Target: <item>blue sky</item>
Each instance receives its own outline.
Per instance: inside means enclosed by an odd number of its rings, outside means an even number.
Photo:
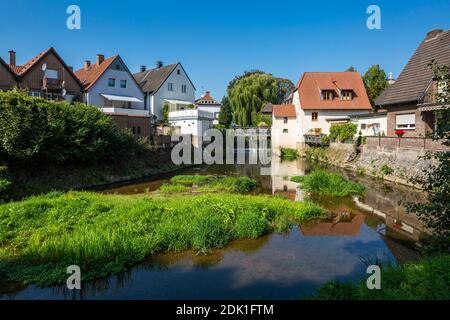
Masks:
[[[243,0],[189,1],[166,1],[46,0],[36,1],[15,0],[2,2],[0,12],[0,56],[8,61],[8,50],[13,49],[17,51],[18,63],[22,63],[50,46],[55,47],[68,64],[78,69],[86,59],[94,60],[97,52],[109,56],[119,53],[133,72],[137,72],[141,64],[153,67],[157,59],[167,64],[181,61],[196,87],[198,96],[205,90],[210,90],[218,100],[224,95],[228,83],[234,76],[251,69],[260,69],[296,82],[304,71],[342,71],[352,64],[363,74],[371,64],[380,64],[387,72],[391,71],[397,76],[427,32],[435,28],[450,29],[450,0],[419,1],[343,0],[299,1],[247,1]],[[66,29],[66,8],[72,4],[80,5],[82,13],[82,30],[71,30]],[[380,5],[382,16],[382,30],[369,30],[366,26],[366,8],[372,4]]]

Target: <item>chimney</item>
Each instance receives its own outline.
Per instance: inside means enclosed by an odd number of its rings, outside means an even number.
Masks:
[[[90,60],[86,60],[84,65],[84,69],[87,70],[89,69],[91,65],[91,61]]]
[[[97,66],[99,66],[103,63],[105,59],[104,55],[100,54],[97,54],[97,58],[96,62]]]
[[[428,41],[435,39],[439,34],[443,32],[443,29],[435,29],[427,33],[426,38],[425,40]]]
[[[163,65],[163,61],[156,61],[156,68],[158,69],[162,67]]]
[[[210,91],[206,91],[205,94],[205,96],[210,96]]]
[[[146,66],[145,65],[141,65],[140,68],[140,72],[145,72],[146,70]]]
[[[75,71],[73,69],[73,66],[68,66],[68,68],[71,72]]]
[[[16,52],[12,50],[9,51],[10,59],[10,65],[15,66],[16,66]]]

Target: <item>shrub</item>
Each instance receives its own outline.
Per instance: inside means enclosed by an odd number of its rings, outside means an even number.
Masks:
[[[296,149],[286,148],[281,148],[281,158],[282,160],[291,161],[297,159],[299,155]]]
[[[102,113],[98,108],[78,103],[71,105],[66,102],[57,102],[31,97],[21,92],[0,93],[0,156],[6,164],[19,162],[33,164],[37,162],[46,163],[62,163],[67,162],[88,163],[103,160],[114,160],[132,156],[136,152],[142,151],[142,146],[134,139],[130,133],[123,132],[116,127],[111,117]]]
[[[393,173],[394,171],[394,169],[393,169],[387,165],[385,164],[383,164],[381,168],[381,172],[385,175],[388,175]]]
[[[330,139],[328,135],[322,135],[321,140],[321,145],[325,145],[325,146],[330,144]]]
[[[338,196],[342,197],[347,196],[353,194],[362,194],[365,189],[363,185],[345,180],[343,177],[338,174],[334,173],[327,172],[322,170],[315,170],[306,176],[300,176],[292,177],[291,181],[301,184],[304,189],[312,193],[323,195]]]
[[[177,184],[163,184],[158,190],[164,193],[176,193],[185,192],[189,190],[185,185]]]
[[[203,185],[215,179],[214,176],[191,175],[178,175],[172,178],[171,177],[171,182],[177,184],[188,185],[192,186],[193,185]]]
[[[268,231],[268,221],[261,215],[256,212],[250,212],[240,215],[237,219],[234,228],[235,235],[239,238],[247,238],[256,239],[260,237]]]
[[[257,185],[255,181],[245,176],[244,176],[236,179],[234,183],[234,191],[238,193],[247,193],[253,191],[256,187]]]
[[[329,136],[331,141],[336,141],[337,137],[341,143],[343,143],[349,140],[353,139],[357,131],[357,124],[353,123],[345,123],[347,124],[333,125],[330,128],[330,132]]]

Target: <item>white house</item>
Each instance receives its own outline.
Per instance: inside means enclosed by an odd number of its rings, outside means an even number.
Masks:
[[[355,114],[350,116],[351,122],[358,125],[357,131],[358,135],[360,131],[363,136],[383,136],[387,135],[387,111],[382,111],[384,112]]]
[[[294,105],[272,105],[272,120],[271,141],[273,149],[277,150],[283,147],[297,149],[297,141],[298,127],[296,110]]]
[[[365,112],[366,113],[372,109],[360,74],[356,72],[305,72],[299,82],[298,87],[293,96],[293,103],[296,109],[298,130],[296,138],[298,142],[305,142],[305,135],[310,135],[329,134],[330,128],[333,123],[345,122],[349,122],[351,116]]]
[[[98,107],[104,112],[112,116],[120,128],[129,130],[135,135],[139,137],[148,137],[150,133],[150,118],[149,111],[145,108],[143,92],[124,62],[120,56],[118,55],[105,59],[104,55],[99,54],[94,65],[88,60],[86,60],[83,68],[74,73],[83,85],[83,101],[88,104],[94,105]]]
[[[199,138],[203,136],[204,132],[208,129],[213,128],[214,115],[213,113],[196,109],[186,109],[182,110],[178,110],[169,112],[169,121],[170,125],[176,129],[181,135],[186,135],[188,134],[192,136],[192,140],[194,145],[198,146],[198,142]]]
[[[204,95],[199,99],[195,100],[195,104],[198,110],[205,111],[213,113],[215,119],[213,123],[215,125],[219,124],[218,117],[219,119],[219,115],[221,108],[221,103],[216,100],[211,96],[210,91],[206,91]]]
[[[141,87],[145,95],[145,106],[149,109],[151,114],[155,116],[157,120],[163,120],[163,105],[168,104],[171,111],[182,110],[194,105],[195,99],[195,87],[180,63],[164,66],[162,62],[158,61],[155,69],[147,70],[145,66],[141,66],[140,72],[133,75]]]

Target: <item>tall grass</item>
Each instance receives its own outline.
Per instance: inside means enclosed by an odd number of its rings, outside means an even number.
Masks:
[[[326,195],[344,197],[353,194],[362,194],[365,189],[363,185],[346,180],[341,175],[324,171],[324,170],[317,169],[306,176],[300,176],[292,177],[290,181],[296,182],[301,184],[304,189],[312,193],[320,195]]]
[[[299,156],[298,152],[296,149],[286,148],[281,148],[280,153],[281,151],[281,159],[287,161],[291,161],[296,160]]]
[[[161,187],[159,191],[166,192],[169,190],[176,192],[178,187],[181,193],[187,191],[180,186],[187,186],[194,187],[201,192],[223,192],[246,193],[253,191],[257,185],[256,181],[245,176],[240,177],[226,176],[217,176],[209,175],[205,176],[195,175],[180,175],[172,178],[171,181],[172,185],[166,185]]]
[[[70,265],[77,265],[81,267],[83,280],[87,280],[124,271],[148,256],[159,252],[193,250],[206,253],[210,248],[223,246],[231,240],[241,238],[255,238],[273,230],[283,231],[291,225],[286,220],[295,223],[320,217],[323,213],[321,208],[310,202],[298,203],[268,196],[249,196],[234,194],[212,194],[192,196],[173,195],[169,197],[103,195],[85,192],[70,192],[68,193],[54,193],[30,198],[24,201],[0,205],[0,278],[46,285],[64,282],[67,277],[66,268]]]

